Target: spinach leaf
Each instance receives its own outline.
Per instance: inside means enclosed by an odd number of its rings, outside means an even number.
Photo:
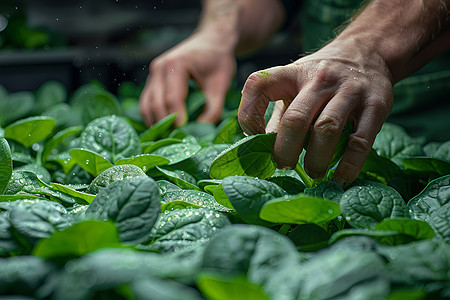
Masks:
[[[30,163],[32,164],[28,164],[18,167],[15,168],[14,171],[27,171],[33,173],[37,176],[39,180],[43,182],[48,183],[51,181],[51,176],[48,170],[42,166],[38,164],[34,163]]]
[[[148,177],[137,177],[133,178],[126,178],[112,183],[100,191],[94,199],[86,212],[86,218],[90,218],[98,220],[113,220],[118,228],[120,240],[126,242],[137,243],[145,239],[159,215],[160,209],[160,198],[159,189],[155,181]]]
[[[396,163],[397,165],[401,166],[401,160],[406,157],[417,156],[423,155],[423,149],[422,151],[423,142],[419,139],[415,139],[409,136],[405,130],[401,127],[397,125],[390,123],[384,123],[374,142],[373,147],[376,151],[378,155],[390,159]]]
[[[42,238],[50,237],[53,232],[67,228],[72,225],[72,219],[65,208],[61,204],[50,201],[37,199],[19,200],[15,201],[9,212],[9,216],[12,227],[21,238],[25,239],[32,245],[37,243]]]
[[[296,195],[272,199],[263,205],[260,211],[260,218],[273,223],[280,223],[297,224],[312,223],[320,225],[330,221],[340,215],[339,204],[333,201],[321,199],[303,194]]]
[[[293,230],[288,233],[288,236],[301,251],[315,251],[328,246],[329,235],[323,228],[313,223],[303,224],[296,226]]]
[[[243,176],[231,176],[225,178],[222,182],[223,190],[228,198],[232,206],[247,223],[268,226],[274,225],[260,218],[260,210],[267,201],[286,195],[285,191],[275,184],[265,180]]]
[[[142,143],[152,141],[154,141],[161,138],[165,135],[167,135],[167,131],[172,127],[177,116],[177,114],[173,113],[160,120],[151,126],[144,132],[140,135],[140,142]]]
[[[40,188],[39,181],[37,175],[31,172],[27,171],[17,171],[13,170],[12,175],[7,188],[5,192],[6,195],[12,195],[17,194],[21,192],[26,193],[30,193],[36,188]]]
[[[436,233],[437,236],[442,239],[446,242],[450,242],[450,204],[446,204],[432,213],[429,218],[428,222],[433,228]]]
[[[408,218],[409,216],[406,207],[406,205],[398,192],[392,188],[379,183],[374,182],[363,186],[355,186],[347,190],[341,197],[340,206],[342,213],[349,224],[356,228],[374,228],[378,223],[387,218]]]
[[[10,295],[4,298],[17,299],[34,299],[43,298],[48,296],[48,287],[47,283],[52,273],[56,273],[56,269],[53,264],[38,257],[28,256],[21,256],[5,258],[0,260],[0,295]],[[17,296],[17,298],[11,295],[23,295],[23,297]]]
[[[10,223],[9,218],[9,212],[2,212],[0,215],[0,256],[5,257],[10,253],[18,249],[22,246],[20,242],[16,237]],[[0,268],[0,273],[2,270]]]
[[[96,250],[104,248],[116,248],[121,247],[117,230],[113,223],[101,221],[95,221],[86,221],[75,224],[61,231],[55,232],[49,237],[38,242],[34,248],[32,253],[33,255],[48,259],[62,258],[67,259],[79,257]]]
[[[121,117],[113,116],[105,116],[107,117],[97,118],[88,124],[81,134],[81,148],[93,151],[110,161],[114,162],[120,159],[136,155],[141,154],[141,147],[137,133],[131,125]]]
[[[410,158],[403,158],[402,163],[404,168],[409,172],[417,176],[429,177],[434,178],[445,175],[450,174],[450,161],[445,160],[437,158],[429,157],[414,157]]]
[[[370,178],[383,183],[387,184],[394,178],[403,176],[402,170],[392,161],[388,158],[378,155],[376,151],[372,149],[363,166],[361,173]]]
[[[152,152],[152,154],[161,156],[167,158],[170,162],[169,166],[181,162],[193,156],[203,148],[195,140],[189,139],[184,139],[182,143],[178,143],[172,144],[159,148]]]
[[[145,172],[152,169],[157,166],[162,166],[167,164],[171,161],[161,156],[149,154],[143,154],[141,155],[133,156],[130,158],[124,158],[119,160],[115,162],[115,165],[123,165],[128,164],[135,165],[139,167]]]
[[[88,187],[86,192],[92,194],[97,194],[101,190],[106,187],[113,182],[127,178],[144,177],[148,177],[142,170],[142,169],[134,165],[118,165],[107,169],[94,178]]]
[[[49,109],[53,106],[65,102],[67,98],[67,90],[65,86],[61,82],[51,80],[53,81],[47,81],[40,85],[35,94],[34,114],[38,115]]]
[[[221,123],[217,129],[217,132],[214,138],[213,143],[216,144],[233,144],[243,137],[242,131],[236,118],[230,118],[232,119],[225,120]]]
[[[0,126],[5,126],[16,120],[29,116],[33,107],[34,103],[34,97],[32,93],[27,91],[21,91],[8,94],[3,88],[0,94]]]
[[[90,174],[95,177],[107,169],[113,166],[107,159],[92,151],[84,149],[71,149],[69,153],[73,161],[74,161]]]
[[[187,190],[180,190],[176,191],[172,191],[166,192],[162,195],[161,204],[169,204],[174,201],[181,201],[192,204],[196,206],[225,212],[230,210],[215,201],[214,197],[204,192],[199,191]]]
[[[274,134],[260,134],[247,137],[237,142],[217,156],[215,160],[211,163],[210,170],[210,176],[214,179],[222,179],[226,177],[235,175],[256,177],[264,179],[269,177],[276,171],[276,165],[272,158],[273,146],[276,135]]]
[[[422,192],[410,200],[407,205],[412,218],[419,220],[428,220],[431,214],[443,206],[450,203],[450,175],[446,175],[429,182]]]
[[[221,182],[214,190],[213,193],[214,199],[215,197],[216,202],[230,209],[234,209],[223,189],[223,186]]]
[[[7,139],[1,138],[0,141],[0,195],[3,195],[7,189],[10,180],[12,175],[13,170],[11,153],[10,148],[6,140]]]
[[[298,194],[304,191],[305,187],[305,186],[301,181],[296,178],[289,176],[273,176],[266,179],[268,181],[276,184],[279,186],[289,194],[292,195]]]
[[[339,203],[340,201],[341,196],[343,195],[344,191],[336,182],[332,181],[325,181],[318,185],[317,187],[313,188],[307,188],[304,190],[304,194],[327,200],[330,200]]]
[[[256,285],[261,285],[265,293],[272,299],[297,299],[299,278],[297,275],[301,267],[298,253],[293,243],[286,237],[270,229],[253,225],[236,224],[228,226],[219,232],[217,234],[206,247],[203,258],[202,270],[208,274],[215,274],[225,276],[229,278],[235,278],[239,276],[246,276],[249,282]]]
[[[47,141],[45,142],[44,147],[41,154],[41,158],[43,165],[46,162],[49,156],[58,146],[62,144],[67,137],[78,134],[82,131],[83,127],[79,126],[72,126],[74,127],[69,127],[62,130],[57,133]]]
[[[177,170],[172,171],[158,167],[155,168],[165,177],[172,182],[178,186],[183,189],[200,191],[200,187],[199,189],[195,184],[195,178],[191,175],[188,173],[183,171]]]
[[[39,116],[37,117],[31,117],[17,121],[9,125],[5,129],[5,138],[15,140],[23,145],[27,148],[36,143],[44,139],[49,136],[55,124],[55,119],[49,117]]]
[[[92,201],[95,197],[95,195],[93,195],[79,191],[76,190],[69,187],[69,186],[56,183],[50,183],[52,188],[58,192],[71,196],[71,197],[84,200],[87,203],[91,203]],[[77,203],[80,201],[76,201]]]
[[[150,232],[149,239],[152,243],[144,248],[158,251],[163,253],[176,252],[186,248],[195,247],[200,244],[208,242],[216,233],[220,229],[227,226],[231,223],[225,215],[217,211],[203,208],[198,209],[190,208],[185,209],[179,209],[162,213],[159,217],[155,225]]]
[[[240,276],[232,278],[220,278],[224,276],[217,276],[205,274],[201,277],[197,283],[203,295],[204,295],[209,299],[237,299],[260,300],[269,300],[268,296],[265,293],[261,286],[249,282],[247,278],[243,276]]]

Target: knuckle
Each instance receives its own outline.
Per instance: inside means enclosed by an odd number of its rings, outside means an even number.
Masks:
[[[370,152],[372,145],[368,140],[366,137],[355,134],[351,134],[348,141],[347,148],[350,151],[356,154],[363,154],[365,155]]]
[[[309,129],[309,113],[305,110],[294,108],[289,108],[284,114],[281,120],[281,126],[286,128],[290,130],[302,130]]]
[[[343,122],[337,117],[331,114],[327,114],[322,117],[319,118],[315,123],[313,129],[314,133],[323,136],[329,136],[338,135],[341,133],[343,126]]]

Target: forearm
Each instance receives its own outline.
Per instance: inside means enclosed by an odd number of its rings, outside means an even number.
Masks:
[[[378,53],[384,60],[392,76],[392,82],[395,83],[414,72],[441,53],[450,48],[449,16],[450,0],[372,0],[358,16],[334,41],[339,42],[351,40],[356,44]]]
[[[221,45],[232,48],[237,55],[248,53],[258,48],[279,28],[284,19],[284,10],[279,0],[203,0],[202,5],[203,6],[201,19],[197,30],[209,32],[212,39],[216,39]]]

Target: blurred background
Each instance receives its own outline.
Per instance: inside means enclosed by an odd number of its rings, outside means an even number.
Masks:
[[[148,65],[152,59],[188,36],[196,26],[201,12],[201,0],[105,0],[83,1],[45,0],[2,0],[0,4],[0,84],[9,91],[35,90],[43,83],[50,80],[58,80],[66,86],[68,91],[72,92],[82,84],[97,80],[114,93],[123,81],[130,81],[138,84],[143,84],[148,73]],[[275,35],[265,47],[250,56],[239,58],[236,78],[239,84],[243,83],[249,74],[253,71],[275,65],[286,64],[297,58],[299,46],[291,31],[296,25],[286,27]]]

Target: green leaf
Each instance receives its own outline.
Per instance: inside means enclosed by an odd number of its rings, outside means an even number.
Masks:
[[[104,248],[117,248],[121,247],[118,235],[117,230],[113,223],[101,221],[89,220],[78,223],[64,230],[58,232],[54,232],[49,238],[43,239],[34,247],[32,255],[42,257],[48,259],[63,258],[68,259],[82,256],[93,251]]]
[[[166,146],[159,148],[152,152],[152,154],[162,156],[166,158],[170,161],[170,165],[176,164],[188,159],[193,156],[203,148],[199,144],[195,142],[195,143],[190,140],[183,140],[183,143],[177,143]]]
[[[220,126],[219,124],[219,127],[215,137],[213,141],[214,144],[233,144],[236,142],[236,138],[241,136],[242,135],[242,131],[236,118],[232,118],[232,119],[224,121],[224,125]]]
[[[201,207],[225,212],[230,210],[215,201],[214,197],[204,192],[199,191],[187,190],[180,190],[178,191],[173,191],[165,192],[162,196],[161,200],[162,204],[168,204],[175,201],[181,201],[195,205],[197,207]]]
[[[161,139],[157,141],[153,141],[149,142],[141,143],[143,149],[143,153],[147,154],[151,153],[156,150],[163,147],[174,144],[179,143],[180,143],[184,140],[180,139],[170,138],[164,138],[166,139]]]
[[[374,149],[372,149],[363,166],[361,173],[369,177],[379,181],[387,185],[391,180],[393,178],[397,177],[401,177],[403,174],[399,167],[392,161],[388,158],[380,156],[377,153]]]
[[[329,235],[323,228],[315,224],[309,223],[311,224],[303,224],[296,226],[293,230],[289,232],[288,236],[294,243],[298,247],[300,251],[316,251],[320,249],[328,246]]]
[[[177,113],[173,113],[169,115],[160,120],[151,126],[144,132],[140,135],[140,142],[142,143],[150,141],[154,141],[163,137],[172,126],[177,116]]]
[[[433,228],[436,233],[436,236],[442,239],[449,244],[450,240],[450,204],[446,204],[432,213],[429,218],[428,223]]]
[[[39,116],[37,117],[31,117],[17,121],[9,125],[5,129],[5,138],[15,140],[23,145],[27,148],[36,143],[48,137],[52,130],[55,124],[55,119],[48,117]]]
[[[304,191],[305,187],[305,186],[301,181],[296,178],[289,176],[273,176],[271,177],[266,179],[266,180],[274,183],[281,187],[284,190],[289,194],[292,195],[298,194]]]
[[[213,193],[213,195],[216,201],[217,202],[222,205],[230,209],[234,209],[223,189],[223,186],[221,182],[214,190]]]
[[[49,156],[58,146],[64,142],[65,138],[79,133],[83,130],[83,126],[74,126],[65,129],[57,133],[44,144],[44,147],[41,156],[42,163],[44,164],[47,160]]]
[[[113,182],[127,178],[144,177],[148,177],[142,170],[142,169],[134,165],[117,165],[105,170],[96,177],[92,181],[86,191],[91,194],[97,194],[101,190]]]
[[[261,219],[275,223],[301,224],[308,223],[312,223],[320,225],[330,221],[340,215],[339,204],[335,202],[302,194],[273,199],[265,203],[261,209],[260,214]]]
[[[53,189],[59,192],[66,194],[75,198],[78,198],[83,200],[90,204],[93,200],[95,197],[95,195],[93,195],[75,190],[65,185],[60,184],[56,183],[50,183]]]
[[[145,248],[158,251],[164,253],[175,252],[188,247],[205,243],[209,241],[216,233],[220,229],[227,226],[231,223],[225,215],[217,211],[203,208],[197,209],[191,207],[186,209],[179,209],[171,211],[166,211],[160,215],[157,222],[152,229],[150,233],[150,238],[151,244]]]
[[[432,213],[450,202],[450,173],[449,175],[443,176],[432,181],[416,196],[409,201],[407,205],[412,218],[419,220],[428,220]]]
[[[12,175],[7,188],[5,192],[6,195],[11,195],[16,194],[20,192],[24,192],[26,193],[32,191],[40,186],[39,181],[37,175],[31,172],[27,171],[17,171],[13,170]]]
[[[189,173],[182,171],[176,170],[172,171],[158,167],[156,167],[157,170],[162,173],[162,175],[172,182],[178,186],[183,189],[191,190],[200,191],[200,188],[195,185],[195,180]]]
[[[81,166],[85,170],[95,177],[104,171],[113,166],[107,159],[92,151],[84,149],[73,149],[69,151],[69,153],[73,160]]]
[[[40,114],[51,107],[61,103],[65,103],[67,96],[67,90],[65,86],[61,82],[51,80],[53,81],[47,81],[42,84],[37,90],[35,96],[36,101],[35,106],[37,109],[36,114]]]
[[[344,191],[336,182],[332,181],[325,181],[318,185],[317,187],[313,188],[308,188],[303,191],[307,195],[313,196],[315,197],[333,201],[339,203]]]
[[[269,177],[276,171],[276,165],[272,158],[273,146],[276,136],[275,134],[260,134],[247,137],[234,144],[228,149],[219,154],[210,167],[210,176],[214,179],[222,179],[226,177],[235,175],[256,177],[264,179]]]
[[[10,180],[12,175],[12,170],[13,170],[11,153],[10,148],[6,139],[2,138],[0,140],[0,195],[3,195],[7,189]]]
[[[375,226],[374,230],[379,231],[395,231],[401,234],[409,236],[414,240],[427,239],[431,239],[435,236],[435,232],[432,228],[427,222],[418,220],[410,219],[404,219],[396,218],[394,219],[386,219],[381,222]]]
[[[373,182],[362,186],[355,186],[347,190],[341,197],[340,206],[342,213],[349,224],[356,228],[373,228],[381,221],[388,218],[408,218],[409,216],[404,201],[398,192],[392,188],[379,183]]]
[[[137,133],[131,125],[121,117],[113,116],[105,116],[107,117],[97,118],[88,124],[81,134],[81,148],[93,151],[113,163],[117,160],[135,155],[141,154],[141,147]]]
[[[223,179],[222,183],[224,191],[232,206],[247,223],[268,226],[274,225],[260,218],[260,211],[265,203],[273,199],[286,195],[285,191],[275,184],[265,180],[242,176],[230,176]]]
[[[141,154],[143,155],[139,155],[128,158],[124,158],[119,160],[115,162],[115,165],[124,165],[126,164],[131,165],[135,165],[139,167],[145,172],[157,166],[162,166],[168,164],[170,161],[166,158],[161,156],[149,154]]]
[[[445,160],[437,158],[429,157],[413,157],[409,158],[405,158],[401,161],[405,169],[417,175],[432,177],[437,177],[445,175],[450,174],[450,161]]]
[[[7,94],[5,90],[5,94],[0,96],[0,126],[5,126],[12,122],[25,117],[29,115],[34,105],[34,97],[32,93],[27,91],[21,91],[13,93]]]
[[[120,240],[124,242],[138,243],[146,238],[157,219],[161,210],[159,189],[155,181],[148,177],[136,177],[123,179],[112,183],[100,191],[94,199],[86,212],[86,218],[92,218],[98,220],[109,220],[114,221],[118,229]]]
[[[198,280],[197,284],[201,292],[209,299],[222,300],[235,299],[258,300],[269,300],[269,297],[265,293],[261,286],[256,285],[248,281],[246,277],[242,276],[237,277],[229,279],[223,278],[215,278],[205,277],[209,275],[204,275]]]

